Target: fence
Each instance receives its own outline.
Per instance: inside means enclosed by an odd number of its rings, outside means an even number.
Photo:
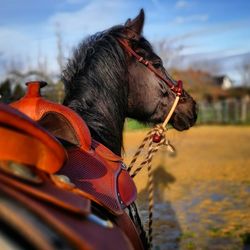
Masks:
[[[246,96],[240,99],[234,98],[230,98],[223,100],[211,102],[205,101],[200,102],[199,105],[198,123],[203,124],[249,124],[250,122],[250,96]]]

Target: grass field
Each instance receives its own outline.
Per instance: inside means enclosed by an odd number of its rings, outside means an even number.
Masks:
[[[244,126],[202,126],[193,128],[185,132],[178,132],[172,129],[168,131],[168,137],[177,150],[177,156],[171,156],[163,149],[156,156],[153,163],[155,178],[155,198],[156,202],[154,227],[155,239],[154,243],[155,249],[216,249],[250,249],[250,127]],[[124,136],[125,156],[125,161],[127,164],[148,130],[126,131]],[[138,204],[145,221],[147,214],[146,193],[147,173],[144,169],[135,179],[139,193]]]

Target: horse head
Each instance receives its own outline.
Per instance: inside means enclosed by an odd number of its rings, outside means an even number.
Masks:
[[[142,9],[138,16],[132,20],[130,19],[123,25],[119,25],[98,33],[84,40],[75,50],[72,58],[68,61],[68,65],[63,72],[62,78],[65,85],[65,91],[66,93],[64,103],[81,115],[89,127],[93,138],[100,142],[117,154],[121,154],[122,140],[122,134],[124,123],[126,117],[131,117],[143,122],[158,123],[164,120],[174,101],[176,94],[167,86],[165,82],[169,82],[172,86],[176,86],[176,81],[172,80],[163,65],[161,58],[156,54],[148,41],[143,37],[142,33],[144,22],[144,13]],[[195,123],[196,119],[196,102],[182,89],[179,103],[170,121],[174,128],[181,130],[187,129]],[[124,47],[124,43],[138,55],[148,62],[154,69],[155,73],[150,70],[141,63]]]
[[[176,93],[169,88],[169,86],[153,72],[151,71],[143,64],[132,55],[129,52],[127,56],[128,64],[129,79],[128,84],[129,84],[128,103],[128,116],[146,122],[159,123],[163,121],[168,113],[174,101]],[[144,13],[142,9],[138,15],[134,20],[128,19],[124,26],[123,37],[122,39],[125,40],[125,54],[126,52],[126,44],[138,55],[149,63],[160,76],[174,86],[177,86],[177,82],[171,78],[166,70],[160,57],[156,54],[148,41],[142,36],[142,32],[144,23]],[[192,126],[195,122],[197,117],[196,108],[196,104],[192,97],[184,90],[182,90],[179,103],[170,121],[174,128],[178,130],[185,130]]]

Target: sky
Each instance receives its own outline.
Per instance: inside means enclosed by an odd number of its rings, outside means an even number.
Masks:
[[[38,61],[45,61],[50,71],[58,72],[58,65],[56,61],[57,52],[56,37],[55,33],[60,31],[65,57],[68,57],[72,49],[83,39],[88,36],[117,24],[123,24],[129,18],[134,18],[143,7],[146,17],[143,35],[152,43],[156,44],[164,40],[173,48],[182,48],[179,52],[181,60],[177,66],[186,67],[192,62],[196,62],[196,65],[203,61],[219,65],[216,74],[228,74],[236,83],[240,81],[240,69],[243,61],[250,60],[250,0],[212,0],[208,1],[204,0],[44,0],[40,1],[34,0],[0,0],[0,77],[3,77],[6,70],[11,63],[20,64],[24,67],[34,67]]]

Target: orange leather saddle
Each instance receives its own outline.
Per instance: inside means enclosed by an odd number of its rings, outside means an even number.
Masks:
[[[86,197],[103,206],[111,212],[116,215],[122,214],[124,208],[132,203],[136,198],[137,194],[135,184],[123,165],[122,158],[116,155],[103,145],[92,139],[88,127],[81,117],[72,110],[62,105],[54,103],[43,98],[40,94],[40,88],[47,84],[43,82],[29,82],[27,85],[27,91],[25,96],[17,102],[11,103],[11,106],[24,113],[48,131],[51,136],[43,140],[48,144],[53,151],[47,151],[46,155],[48,159],[41,163],[41,168],[50,173],[54,173],[67,176],[77,187],[84,192]],[[57,149],[54,144],[58,142],[54,137],[71,145],[66,147],[66,155],[62,147]],[[61,157],[60,161],[55,160],[56,157]]]
[[[100,170],[95,169],[97,175],[93,176],[91,167],[100,167],[105,176],[117,171],[104,170],[109,167],[108,163],[100,157],[95,161],[95,154],[103,148],[96,142],[92,142],[94,148],[87,155],[77,147],[73,147],[67,152],[58,140],[36,122],[17,110],[5,104],[0,104],[0,220],[4,227],[12,229],[12,240],[16,240],[15,235],[18,234],[24,241],[16,242],[21,244],[25,241],[27,249],[63,249],[84,249],[107,249],[114,250],[118,248],[126,250],[133,249],[142,249],[143,247],[135,227],[126,213],[116,216],[107,216],[107,213],[100,213],[98,206],[91,206],[90,199],[95,200],[101,204],[105,204],[102,196],[95,197],[94,191],[86,192],[85,184],[88,188],[87,173],[90,178],[98,178]],[[58,175],[59,171],[75,171],[72,165],[75,161],[82,169],[86,165],[87,170],[85,174],[80,171],[77,178],[85,178],[79,188],[62,175]],[[109,196],[114,193],[104,188],[101,194]],[[117,182],[127,179],[119,172]],[[97,180],[92,186],[100,187]],[[107,159],[114,160],[111,155],[107,154]],[[110,197],[111,203],[116,202]],[[116,188],[122,187],[122,182]],[[2,243],[6,243],[4,236]],[[113,187],[107,184],[108,188]],[[111,208],[112,204],[107,203]]]

